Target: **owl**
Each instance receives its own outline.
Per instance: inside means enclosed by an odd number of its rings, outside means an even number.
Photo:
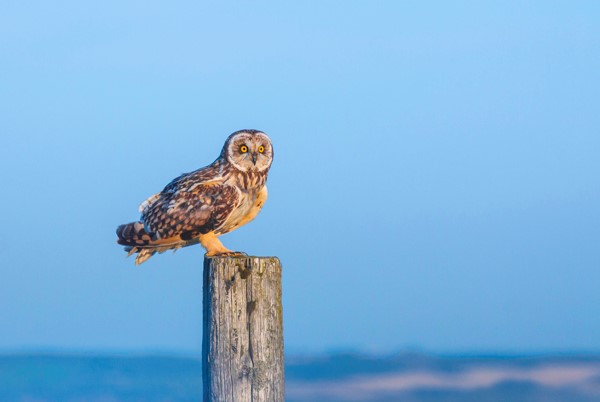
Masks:
[[[265,133],[255,130],[241,130],[229,135],[219,156],[212,164],[189,173],[183,174],[173,180],[160,192],[152,196],[142,203],[139,208],[141,215],[140,221],[120,225],[116,231],[118,238],[117,243],[124,246],[129,255],[136,253],[136,265],[143,263],[156,253],[200,243],[206,250],[206,256],[240,255],[244,253],[232,251],[224,247],[218,237],[242,226],[253,220],[262,208],[267,198],[266,178],[274,157],[272,142]]]

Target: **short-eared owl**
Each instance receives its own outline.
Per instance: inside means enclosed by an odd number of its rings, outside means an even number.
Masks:
[[[117,229],[118,243],[124,245],[129,254],[137,253],[136,264],[141,264],[155,253],[200,243],[207,251],[206,256],[241,254],[224,247],[217,237],[242,226],[254,219],[261,209],[267,197],[266,179],[273,159],[273,149],[269,137],[262,132],[255,130],[241,130],[229,135],[219,157],[210,165],[175,178],[160,192],[150,197],[140,205],[141,221],[121,225]]]

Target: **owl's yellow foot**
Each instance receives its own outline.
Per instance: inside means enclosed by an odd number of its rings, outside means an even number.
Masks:
[[[206,234],[200,235],[199,240],[201,244],[207,251],[206,255],[207,257],[220,256],[247,256],[247,254],[240,252],[230,250],[224,247],[217,237],[214,232],[210,232]]]

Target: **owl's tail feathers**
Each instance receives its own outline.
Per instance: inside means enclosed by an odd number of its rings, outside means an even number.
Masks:
[[[128,257],[137,252],[136,261],[136,265],[139,265],[147,260],[158,251],[152,244],[152,237],[146,232],[142,222],[133,222],[121,225],[117,228],[116,233],[118,237],[117,243],[125,246],[125,251],[128,252]]]
[[[171,249],[175,250],[185,245],[194,244],[190,241],[182,241],[179,236],[166,239],[155,239],[145,231],[143,222],[132,222],[130,223],[121,225],[117,228],[116,233],[118,237],[117,243],[125,246],[125,251],[128,252],[128,256],[137,253],[135,264],[138,265],[146,261],[156,253],[162,253]]]
[[[116,233],[118,237],[117,243],[122,245],[129,246],[145,246],[150,244],[152,240],[151,236],[145,231],[144,224],[141,222],[132,222],[125,224],[121,225],[117,228]]]

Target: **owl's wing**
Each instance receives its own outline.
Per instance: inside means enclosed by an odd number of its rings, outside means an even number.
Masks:
[[[140,206],[142,210],[142,220],[148,233],[156,239],[164,239],[178,236],[185,240],[191,239],[199,234],[209,232],[220,226],[239,202],[238,191],[233,187],[222,183],[219,179],[200,181],[191,175],[182,175],[169,184],[162,192],[151,197]]]

